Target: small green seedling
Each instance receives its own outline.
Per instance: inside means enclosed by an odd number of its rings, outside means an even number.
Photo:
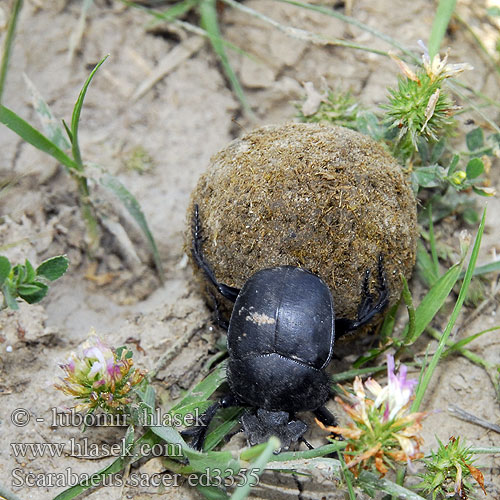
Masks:
[[[426,471],[420,475],[422,482],[418,485],[418,489],[433,500],[449,498],[477,498],[471,494],[475,489],[473,484],[470,480],[471,476],[476,481],[486,495],[484,484],[484,477],[480,470],[473,465],[474,459],[474,455],[470,448],[460,442],[460,438],[451,437],[445,446],[438,438],[438,449],[436,452],[432,451],[430,457],[422,460],[425,466]]]
[[[35,269],[31,263],[26,259],[24,264],[19,264],[12,266],[8,258],[4,256],[0,256],[0,288],[3,295],[3,303],[0,307],[0,309],[9,308],[15,310],[19,307],[16,299],[19,298],[30,304],[36,303],[42,300],[48,292],[49,287],[49,283],[54,281],[61,277],[67,270],[69,262],[66,256],[59,256],[53,257],[44,261]]]
[[[27,81],[28,86],[32,95],[35,109],[42,122],[43,133],[24,120],[13,111],[0,103],[0,122],[37,149],[51,156],[66,167],[66,171],[76,182],[82,215],[86,228],[88,253],[92,256],[100,245],[101,234],[98,214],[91,198],[89,178],[90,174],[87,164],[83,161],[79,143],[78,131],[83,104],[89,86],[96,73],[108,56],[105,56],[93,69],[83,85],[72,112],[71,121],[69,125],[64,121],[60,122],[54,117],[49,107],[31,82]],[[163,281],[163,271],[158,250],[154,239],[138,201],[134,197],[119,180],[100,168],[99,175],[95,175],[97,182],[112,193],[123,205],[135,221],[142,232],[151,250],[160,281]],[[22,4],[22,0],[15,0],[9,24],[9,35],[5,42],[0,69],[0,99],[2,93],[7,71],[7,65],[13,42],[14,29]]]

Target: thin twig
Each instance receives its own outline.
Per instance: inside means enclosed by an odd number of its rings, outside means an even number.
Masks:
[[[460,419],[480,426],[498,433],[500,433],[500,426],[489,422],[470,413],[460,408],[455,405],[449,404],[448,411],[455,416]]]

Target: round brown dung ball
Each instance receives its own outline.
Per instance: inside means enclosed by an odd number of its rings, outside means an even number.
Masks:
[[[199,205],[199,214],[203,235],[203,254],[219,282],[240,288],[251,275],[260,269],[283,265],[301,266],[320,276],[330,287],[334,300],[336,317],[355,319],[361,298],[365,271],[370,270],[370,289],[376,300],[378,292],[378,258],[382,257],[389,293],[390,306],[398,300],[402,288],[400,273],[409,279],[415,262],[417,233],[416,200],[396,160],[378,144],[368,137],[346,128],[316,124],[292,123],[259,128],[234,141],[214,156],[208,169],[201,177],[192,195],[188,216],[191,225],[195,204]],[[208,283],[192,259],[196,275]],[[192,248],[192,234],[189,230],[187,248]]]

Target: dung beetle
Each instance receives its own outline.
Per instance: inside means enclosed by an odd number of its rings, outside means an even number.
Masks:
[[[266,442],[272,434],[281,440],[281,449],[288,449],[293,442],[302,441],[309,445],[303,437],[308,425],[294,417],[297,412],[310,411],[326,426],[336,426],[336,419],[324,405],[330,397],[330,382],[325,370],[331,360],[335,339],[366,324],[387,306],[388,294],[381,256],[378,265],[379,296],[376,303],[368,288],[370,272],[365,271],[362,296],[356,321],[335,317],[333,300],[330,289],[320,277],[299,267],[281,266],[259,270],[246,281],[241,290],[218,282],[210,265],[205,261],[202,250],[203,240],[198,208],[195,204],[192,225],[192,256],[196,263],[222,296],[234,303],[229,325],[219,321],[227,330],[227,347],[229,356],[227,375],[230,393],[211,406],[201,417],[203,425],[187,429],[183,434],[192,437],[191,445],[197,449],[202,449],[208,426],[219,408],[242,406],[251,408],[241,418],[241,423],[250,445]]]

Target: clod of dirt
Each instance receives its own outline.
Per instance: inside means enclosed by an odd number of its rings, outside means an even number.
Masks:
[[[345,128],[314,124],[290,124],[262,127],[233,142],[213,157],[208,169],[201,177],[192,195],[188,218],[191,226],[194,204],[198,204],[204,239],[203,250],[219,281],[239,288],[256,270],[281,265],[291,265],[303,267],[321,276],[332,290],[337,316],[355,319],[360,301],[365,270],[370,270],[370,289],[377,294],[377,259],[382,256],[392,304],[398,300],[402,287],[400,273],[409,279],[415,262],[417,231],[415,198],[397,162],[378,144],[366,136]],[[187,247],[191,248],[192,234],[188,230]],[[201,273],[194,264],[196,274],[200,277]]]

